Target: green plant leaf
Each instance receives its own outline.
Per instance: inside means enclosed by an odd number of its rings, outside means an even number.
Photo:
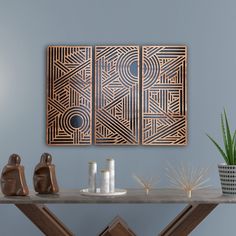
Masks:
[[[233,137],[233,141],[235,141],[236,137],[236,131],[235,129]]]
[[[227,141],[228,155],[229,163],[232,164],[233,162],[233,155],[232,140],[233,142],[230,130],[228,121],[225,109],[224,110],[224,118],[226,126],[226,131]]]
[[[224,146],[222,147],[210,136],[207,134],[206,134],[208,137],[213,143],[217,148],[219,152],[220,152],[226,163],[226,164],[231,165],[236,165],[236,131],[235,129],[233,133],[231,133],[230,127],[227,116],[226,110],[224,109],[222,114],[221,112],[221,127],[222,135]]]
[[[230,164],[229,160],[227,156],[219,145],[210,135],[206,134],[208,137],[213,143],[217,148],[218,150],[221,154],[227,164],[230,165]]]
[[[221,116],[221,126],[223,139],[224,143],[225,151],[227,158],[229,156],[229,152],[227,139],[226,134],[224,122],[224,118],[222,113]]]
[[[233,161],[234,159],[233,163],[235,166],[236,162],[236,129],[233,136]]]

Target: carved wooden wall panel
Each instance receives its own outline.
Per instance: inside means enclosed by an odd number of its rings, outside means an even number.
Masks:
[[[88,46],[49,46],[47,52],[47,143],[50,145],[86,145],[91,144],[91,127],[92,99],[92,47]]]
[[[95,63],[92,62],[92,46],[49,46],[47,54],[47,144],[52,145],[87,145],[92,144],[92,133],[93,133],[96,145],[138,145],[141,134],[141,145],[185,145],[187,141],[187,88],[186,84],[187,50],[186,46],[143,46],[141,55],[138,46],[95,46]],[[94,66],[95,90],[93,95],[92,88],[92,72]],[[139,61],[142,54],[142,76],[140,76]],[[94,130],[92,131],[92,111],[94,107]],[[140,98],[142,98],[142,109],[139,108]],[[93,98],[95,103],[93,108],[92,103]],[[141,121],[142,127],[138,128]],[[140,97],[140,90],[143,95]]]
[[[137,145],[139,142],[139,46],[97,46],[95,49],[95,144],[112,145]]]
[[[184,46],[144,46],[142,49],[142,115],[142,144],[147,145],[183,145],[187,143],[187,114],[186,79],[186,66],[187,48]]]

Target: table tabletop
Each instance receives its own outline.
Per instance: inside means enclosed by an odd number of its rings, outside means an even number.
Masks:
[[[236,203],[236,196],[226,196],[222,194],[220,189],[207,189],[197,190],[192,192],[192,197],[188,198],[185,192],[181,190],[175,189],[163,189],[152,189],[147,196],[143,189],[127,189],[127,194],[120,196],[107,197],[101,196],[83,196],[79,189],[66,189],[62,190],[57,194],[38,194],[31,190],[29,196],[4,196],[0,193],[0,204],[45,204],[49,203],[62,204],[87,204],[85,203],[94,204],[104,203],[119,204],[128,204],[165,203],[187,203],[192,204],[213,203],[217,204],[222,203]]]

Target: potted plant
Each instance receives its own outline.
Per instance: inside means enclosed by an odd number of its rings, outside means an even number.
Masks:
[[[221,115],[221,122],[222,136],[224,145],[222,148],[211,136],[207,135],[216,147],[224,159],[225,163],[222,163],[218,165],[219,174],[221,182],[222,192],[223,194],[228,195],[236,195],[236,129],[233,133],[230,129],[230,128],[226,112],[224,111]]]

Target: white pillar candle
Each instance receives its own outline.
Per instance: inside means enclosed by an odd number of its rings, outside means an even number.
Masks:
[[[110,182],[109,180],[110,174],[108,170],[102,170],[101,173],[101,185],[100,192],[103,193],[109,193],[109,182]]]
[[[109,186],[110,192],[115,192],[115,163],[114,159],[107,159],[107,167],[110,173],[110,184]]]
[[[90,162],[89,163],[89,186],[88,188],[89,192],[96,192],[96,183],[97,167],[97,163],[92,161]]]

